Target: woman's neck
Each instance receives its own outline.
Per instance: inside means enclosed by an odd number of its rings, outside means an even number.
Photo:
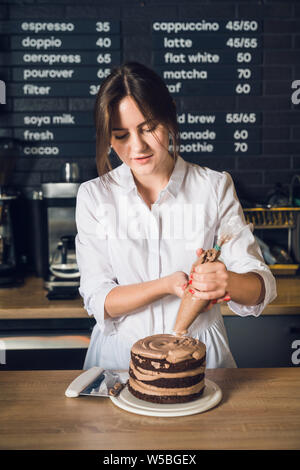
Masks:
[[[143,175],[142,178],[139,174],[138,176],[133,174],[134,179],[138,190],[140,194],[149,196],[152,195],[158,195],[160,191],[166,187],[168,183],[174,168],[175,164],[174,160],[170,158],[167,167],[161,173],[153,175]]]

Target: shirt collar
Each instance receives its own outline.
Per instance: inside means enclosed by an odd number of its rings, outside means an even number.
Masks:
[[[174,197],[176,197],[178,193],[185,175],[187,166],[187,162],[180,156],[178,155],[176,162],[168,183],[163,191],[167,191]],[[137,191],[137,189],[130,167],[123,162],[116,170],[116,175],[117,182],[121,187],[123,192],[128,193],[133,190]]]

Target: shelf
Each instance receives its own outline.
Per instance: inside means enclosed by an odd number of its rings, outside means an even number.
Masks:
[[[269,229],[295,229],[296,227],[296,225],[278,225],[274,226],[270,225],[260,225],[254,224],[256,230],[257,229],[264,229],[262,230]]]
[[[296,220],[299,213],[300,215],[300,207],[275,207],[270,209],[266,208],[251,208],[243,209],[247,224],[248,223],[252,223],[256,229],[295,229],[297,226],[297,222]]]
[[[299,264],[275,264],[273,265],[269,265],[269,267],[273,274],[280,275],[295,275],[297,271],[299,268]]]

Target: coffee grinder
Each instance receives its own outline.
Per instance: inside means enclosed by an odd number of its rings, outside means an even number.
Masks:
[[[18,285],[23,282],[20,269],[16,244],[17,226],[17,216],[16,205],[18,194],[16,190],[10,185],[11,177],[15,167],[16,162],[21,150],[20,144],[16,140],[5,138],[0,139],[0,287],[13,287]]]

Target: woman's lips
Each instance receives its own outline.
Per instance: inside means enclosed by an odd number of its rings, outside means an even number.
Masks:
[[[150,156],[140,157],[134,158],[135,161],[139,163],[144,163],[148,161],[153,155],[148,155]]]

